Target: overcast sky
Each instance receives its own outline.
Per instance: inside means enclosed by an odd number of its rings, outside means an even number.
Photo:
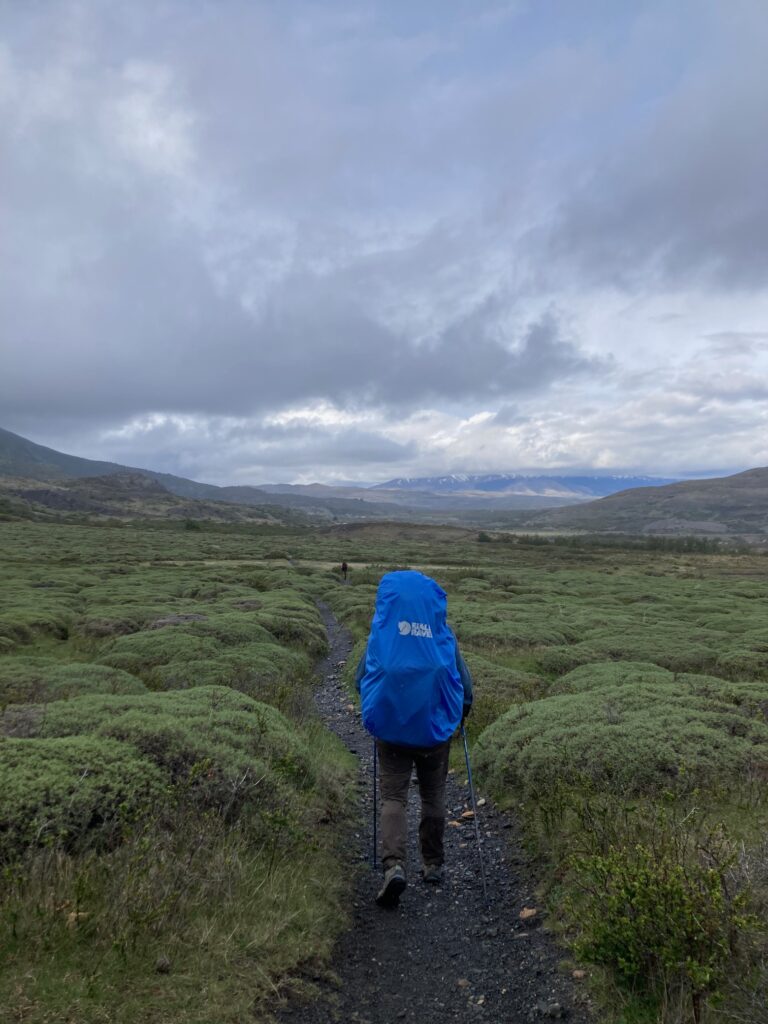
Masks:
[[[596,469],[664,475],[735,470],[768,463],[768,5],[765,0],[310,0],[0,0],[0,425],[58,449],[222,483],[370,481],[437,472]]]

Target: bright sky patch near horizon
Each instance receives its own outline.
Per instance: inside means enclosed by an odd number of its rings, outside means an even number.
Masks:
[[[446,472],[599,470],[673,475],[725,472],[768,463],[768,4],[761,0],[650,0],[635,4],[598,0],[323,0],[163,0],[0,0],[0,344],[0,426],[61,450],[223,483],[369,481]]]

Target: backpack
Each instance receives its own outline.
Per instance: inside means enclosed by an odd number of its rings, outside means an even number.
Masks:
[[[365,671],[360,683],[363,725],[376,738],[396,744],[413,747],[432,747],[449,739],[461,721],[463,702],[463,687],[456,663],[456,640],[446,621],[447,595],[435,581],[418,571],[400,571],[387,574],[380,580],[366,654]]]

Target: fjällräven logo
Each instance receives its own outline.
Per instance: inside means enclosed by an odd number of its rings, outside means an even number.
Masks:
[[[399,621],[398,626],[399,632],[401,636],[406,636],[410,635],[415,637],[432,638],[433,636],[431,626],[426,623]]]

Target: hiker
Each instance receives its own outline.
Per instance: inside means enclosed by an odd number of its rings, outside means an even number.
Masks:
[[[407,802],[412,770],[415,765],[421,800],[419,833],[423,881],[435,884],[442,881],[444,872],[445,787],[451,737],[469,714],[473,698],[471,677],[446,618],[447,594],[433,579],[417,571],[397,571],[384,575],[379,584],[367,648],[358,665],[355,679],[361,698],[363,725],[375,738],[380,768],[382,859],[384,882],[375,900],[382,906],[396,906],[406,885]]]
[[[346,562],[347,561],[343,561],[341,565],[341,570],[343,578],[345,581],[347,580],[348,566]]]

